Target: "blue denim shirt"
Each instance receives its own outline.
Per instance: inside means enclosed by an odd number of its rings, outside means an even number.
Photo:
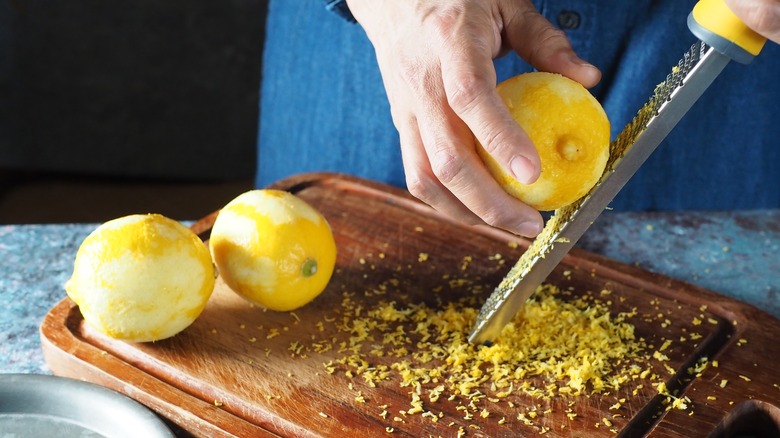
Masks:
[[[405,183],[397,135],[372,46],[359,26],[347,22],[326,11],[321,3],[271,0],[267,17],[259,125],[257,186],[262,186],[292,174],[310,171],[337,171],[370,178],[403,187]],[[780,207],[780,49],[778,45],[769,41],[760,55],[749,65],[731,63],[615,199],[612,207],[619,210],[738,209]],[[536,6],[545,17],[565,31],[578,54],[601,69],[604,78],[592,91],[603,105],[611,121],[613,138],[628,123],[695,40],[685,22],[695,0],[536,0]],[[513,53],[495,61],[499,81],[532,68]]]

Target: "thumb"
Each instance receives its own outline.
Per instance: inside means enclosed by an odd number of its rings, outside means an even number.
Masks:
[[[561,74],[582,84],[588,88],[595,86],[601,78],[601,72],[594,66],[579,58],[572,48],[570,43],[564,32],[554,26],[536,10],[530,2],[515,2],[516,8],[508,13],[505,21],[504,42],[520,56],[536,69]]]
[[[749,27],[757,33],[774,42],[780,43],[780,0],[725,0],[726,5]]]

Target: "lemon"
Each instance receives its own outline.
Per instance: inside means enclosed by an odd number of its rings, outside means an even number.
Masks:
[[[201,313],[213,290],[215,279],[215,270],[207,247],[191,230],[178,222],[157,214],[131,215],[109,221],[96,228],[81,244],[76,255],[73,274],[65,286],[67,294],[78,306],[86,322],[101,332],[111,337],[128,341],[143,342],[159,340],[175,335],[190,325]]]
[[[585,195],[601,177],[609,157],[610,126],[609,121],[601,105],[586,88],[577,82],[555,73],[534,72],[518,75],[499,84],[497,90],[515,120],[529,136],[539,153],[541,165],[540,177],[533,184],[525,185],[517,181],[480,146],[476,149],[488,169],[505,191],[538,210],[549,211],[568,205]]]
[[[248,191],[238,196],[221,209],[212,229],[209,243],[214,261],[222,278],[231,289],[251,302],[275,311],[287,311],[296,309],[308,303],[320,294],[328,284],[334,269],[336,258],[336,245],[330,226],[321,213],[300,198],[288,192],[268,189]]]

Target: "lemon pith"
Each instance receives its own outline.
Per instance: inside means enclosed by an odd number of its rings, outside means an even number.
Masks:
[[[537,181],[528,185],[521,184],[480,146],[477,151],[488,169],[501,186],[510,194],[536,209],[545,211],[554,210],[569,204],[584,196],[595,184],[603,173],[609,154],[610,127],[607,117],[600,103],[580,84],[563,76],[551,73],[535,72],[518,75],[499,84],[497,89],[512,116],[528,135],[540,155],[541,173]]]
[[[336,245],[328,223],[320,213],[300,198],[288,192],[265,189],[249,191],[238,196],[221,210],[213,226],[209,243],[213,257],[223,281],[234,291],[250,301],[272,310],[284,311],[296,309],[310,302],[324,290],[331,277],[336,262]]]
[[[160,215],[131,215],[109,221],[101,225],[86,238],[77,251],[73,274],[65,285],[66,292],[78,306],[86,322],[110,337],[137,342],[155,341],[172,336],[189,326],[201,313],[213,290],[215,275],[208,249],[194,233],[180,223]]]

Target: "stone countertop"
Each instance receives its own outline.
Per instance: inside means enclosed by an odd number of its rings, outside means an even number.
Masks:
[[[780,319],[780,210],[734,212],[632,213],[607,212],[600,217],[577,244],[580,248],[702,287],[750,303]],[[59,224],[55,225],[0,225],[0,291],[0,373],[50,373],[42,354],[39,337],[39,326],[46,313],[65,296],[63,285],[71,273],[73,260],[80,243],[98,224]]]

